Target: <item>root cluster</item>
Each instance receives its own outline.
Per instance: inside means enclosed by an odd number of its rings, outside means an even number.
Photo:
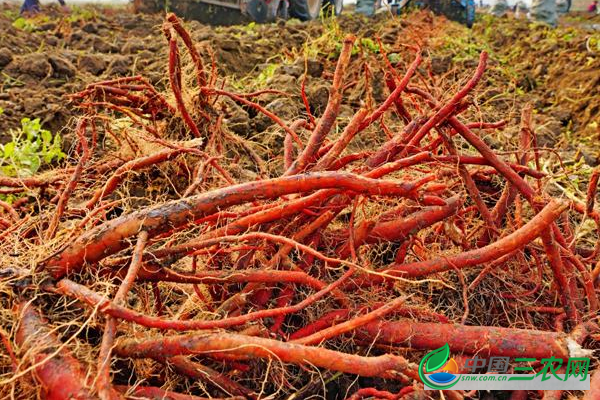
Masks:
[[[316,118],[307,105],[305,119],[285,121],[259,104],[260,95],[284,95],[271,89],[242,95],[224,89],[214,66],[208,69],[181,22],[171,13],[162,27],[169,46],[168,77],[171,91],[163,95],[141,76],[94,83],[70,98],[81,112],[73,128],[77,142],[68,167],[28,178],[0,177],[0,187],[25,194],[11,204],[2,202],[0,245],[2,249],[2,340],[5,350],[2,394],[21,393],[26,397],[36,392],[49,399],[134,398],[198,399],[206,397],[273,398],[291,394],[305,398],[334,382],[341,398],[428,399],[418,376],[418,361],[427,352],[448,344],[456,359],[472,355],[567,359],[597,349],[599,246],[597,230],[583,228],[600,220],[594,201],[599,171],[594,172],[585,201],[555,197],[545,183],[552,178],[542,171],[530,107],[523,110],[516,151],[504,152],[491,148],[482,137],[506,125],[503,121],[468,121],[462,116],[472,105],[469,97],[485,73],[488,55],[483,52],[470,78],[447,99],[436,98],[420,71],[421,49],[408,49],[415,58],[402,70],[386,60],[388,96],[381,104],[359,107],[347,124],[338,118],[353,60],[354,36],[344,39],[333,75],[327,108]],[[225,99],[269,117],[283,136],[281,153],[264,160],[251,141],[230,132],[219,109]],[[456,399],[474,395],[454,390],[443,395]],[[354,145],[360,136],[368,146]]]

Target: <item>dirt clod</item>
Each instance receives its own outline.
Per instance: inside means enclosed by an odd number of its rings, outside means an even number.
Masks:
[[[15,58],[5,69],[6,74],[19,79],[36,80],[43,79],[51,75],[52,71],[52,66],[49,61],[47,55],[43,53],[32,53],[27,55]]]
[[[287,98],[280,99],[276,99],[265,106],[265,109],[277,115],[284,120],[291,121],[298,117],[300,109],[298,104],[295,100]],[[253,127],[260,133],[272,125],[272,121],[266,116],[262,114],[258,114],[255,118],[252,119]]]
[[[328,103],[330,84],[325,83],[321,84],[311,85],[307,91],[307,94],[311,108],[315,113],[319,113],[323,111]]]
[[[121,48],[121,54],[135,54],[139,52],[148,48],[148,42],[147,44],[148,39],[145,40],[140,38],[131,38],[125,42],[125,43]]]
[[[48,60],[52,66],[53,71],[53,75],[57,77],[63,77],[70,78],[75,76],[77,71],[74,65],[70,61],[65,58],[55,55],[48,56]]]
[[[96,76],[100,75],[107,67],[107,63],[104,57],[100,55],[94,54],[86,54],[79,59],[78,66],[83,70]]]
[[[0,49],[0,69],[4,68],[7,65],[11,62],[13,58],[13,54],[12,53],[8,48],[4,47]]]
[[[124,76],[130,74],[131,66],[132,62],[130,57],[121,55],[114,55],[110,60],[106,73],[111,76]]]

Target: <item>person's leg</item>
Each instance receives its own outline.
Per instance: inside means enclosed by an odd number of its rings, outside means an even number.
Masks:
[[[40,11],[39,3],[38,0],[25,0],[20,9],[20,14],[27,13],[36,13]]]
[[[307,21],[311,19],[307,7],[306,0],[289,0],[289,13],[292,18],[296,18],[303,21]]]
[[[507,0],[495,0],[490,10],[490,13],[495,16],[500,17],[506,14],[509,8]]]
[[[545,23],[550,25],[554,27],[557,25],[557,11],[556,0],[533,0],[531,9],[530,14],[530,18],[536,21]]]
[[[356,12],[359,13],[369,16],[374,14],[375,12],[375,0],[357,0],[356,7]]]
[[[566,0],[557,0],[556,3],[557,14],[566,14],[569,10],[570,7],[568,1]]]

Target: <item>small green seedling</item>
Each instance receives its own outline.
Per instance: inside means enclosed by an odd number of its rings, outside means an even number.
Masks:
[[[43,163],[49,164],[54,161],[58,161],[66,156],[61,149],[61,137],[58,133],[53,136],[49,130],[42,129],[40,119],[23,118],[21,121],[21,129],[9,131],[13,139],[9,142],[0,146],[0,172],[7,176],[31,176],[39,170]]]
[[[12,25],[14,28],[28,32],[32,32],[36,29],[36,25],[28,19],[27,19],[23,17],[20,17],[13,21]]]

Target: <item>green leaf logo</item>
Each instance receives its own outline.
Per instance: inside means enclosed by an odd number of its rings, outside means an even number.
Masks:
[[[447,343],[444,346],[431,352],[427,354],[425,358],[427,359],[426,363],[425,368],[428,373],[436,370],[444,365],[448,359],[450,354],[450,349]]]
[[[432,373],[434,371],[445,365],[450,355],[450,349],[447,343],[445,345],[426,354],[422,359],[419,365],[418,373],[421,381],[429,387],[436,390],[445,390],[451,388],[460,380],[456,379],[448,384],[441,384],[437,382],[434,382],[427,378],[426,374]]]

